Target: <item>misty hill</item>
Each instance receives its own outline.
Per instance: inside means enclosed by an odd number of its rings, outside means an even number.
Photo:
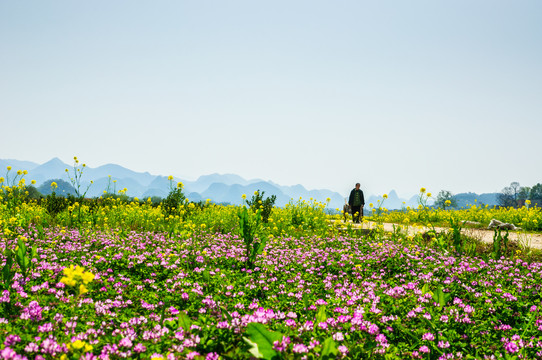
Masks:
[[[408,199],[402,198],[399,197],[395,190],[391,190],[388,194],[388,198],[384,200],[382,196],[378,196],[372,195],[365,199],[367,207],[371,202],[376,208],[378,205],[378,201],[382,202],[382,207],[392,210],[400,209],[409,207],[412,208],[417,208],[418,204],[418,195],[414,195]],[[428,203],[432,205],[432,200]]]
[[[12,172],[16,173],[17,170],[26,170],[28,171],[33,169],[40,165],[38,164],[33,162],[27,161],[21,161],[13,159],[0,159],[0,176],[4,176],[4,171],[7,171],[7,167],[10,166],[12,167]]]
[[[491,206],[498,205],[498,193],[490,193],[478,194],[470,192],[466,193],[462,193],[454,195],[454,199],[456,200],[458,208],[464,208],[469,207],[475,204],[477,205],[487,205]]]
[[[94,197],[101,196],[109,187],[109,192],[116,192],[126,187],[128,196],[143,198],[157,196],[165,198],[169,192],[171,186],[175,186],[180,180],[184,185],[184,192],[190,201],[199,201],[209,199],[217,203],[241,204],[243,194],[250,198],[255,190],[265,191],[265,196],[276,195],[276,206],[283,206],[291,200],[296,201],[301,197],[305,200],[313,199],[320,202],[325,202],[327,198],[331,199],[328,207],[341,209],[344,202],[344,195],[327,189],[307,190],[302,185],[282,186],[269,181],[258,179],[247,180],[235,174],[212,174],[200,176],[196,181],[189,181],[175,177],[171,183],[165,175],[152,175],[147,172],[136,172],[115,164],[107,164],[94,168],[86,166],[83,171],[80,191],[84,192],[93,180],[93,184],[88,188],[87,197]],[[54,179],[64,179],[69,184],[66,168],[73,177],[73,164],[66,164],[58,158],[54,158],[42,164],[25,161],[6,159],[0,159],[0,165],[5,167],[12,166],[13,170],[27,170],[29,174],[24,177],[28,180],[36,180],[38,186],[47,194],[50,190],[50,182]]]
[[[55,194],[61,196],[74,195],[76,194],[75,190],[72,185],[68,182],[64,180],[60,179],[52,179],[49,181],[47,181],[41,184],[37,189],[42,195],[48,195],[52,194],[53,190],[50,183],[54,182],[58,185],[54,190]]]

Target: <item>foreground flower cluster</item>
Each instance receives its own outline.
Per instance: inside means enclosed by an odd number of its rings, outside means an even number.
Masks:
[[[17,271],[10,287],[3,290],[0,299],[0,357],[4,359],[119,359],[123,358],[160,359],[239,359],[255,357],[284,359],[339,358],[453,359],[482,358],[542,358],[542,317],[540,313],[542,264],[505,260],[485,262],[475,258],[458,258],[428,249],[385,241],[342,237],[326,238],[271,238],[253,270],[245,269],[243,241],[232,234],[201,234],[186,238],[165,233],[76,230],[59,228],[40,231],[18,229],[18,233],[39,249],[26,279]],[[15,249],[17,242],[0,233],[4,247]]]

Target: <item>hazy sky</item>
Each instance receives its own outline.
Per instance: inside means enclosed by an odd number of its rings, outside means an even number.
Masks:
[[[440,190],[486,192],[499,191],[513,181],[530,186],[542,181],[541,141],[542,130],[542,1],[437,1],[321,1],[315,0],[233,1],[119,1],[16,1],[0,0],[0,157],[43,163],[55,156],[69,163],[75,154],[91,168],[113,162],[137,171],[176,176],[190,180],[209,173],[235,173],[248,179],[259,178],[284,185],[303,184],[307,189],[327,188],[346,194],[358,180],[368,194],[380,194],[396,189],[400,196],[410,196],[423,186],[435,194]]]

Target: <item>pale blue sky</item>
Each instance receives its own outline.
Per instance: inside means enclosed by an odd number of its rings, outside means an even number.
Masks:
[[[260,178],[284,185],[301,184],[310,189],[327,188],[346,194],[357,180],[368,194],[381,194],[395,188],[400,196],[409,197],[423,185],[435,194],[440,190],[486,192],[499,191],[513,180],[529,186],[542,181],[540,146],[542,135],[542,1],[532,1],[205,1],[4,1],[0,1],[0,98],[1,138],[0,157],[43,162],[56,156],[67,162],[75,155],[92,167],[114,162],[134,170],[193,179],[208,173],[235,173],[249,179]]]

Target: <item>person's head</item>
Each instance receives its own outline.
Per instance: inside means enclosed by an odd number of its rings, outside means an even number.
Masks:
[[[358,191],[360,188],[360,183],[356,183],[355,186],[355,187]]]

